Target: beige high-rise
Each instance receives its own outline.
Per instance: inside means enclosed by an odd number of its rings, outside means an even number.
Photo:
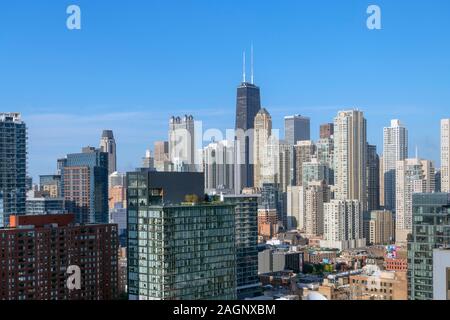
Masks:
[[[423,160],[416,158],[413,159],[407,159],[397,162],[396,171],[396,242],[400,245],[406,245],[407,237],[412,231],[412,197],[413,193],[430,193],[435,191],[435,170],[432,162],[428,160]]]
[[[393,215],[391,211],[383,210],[371,212],[371,218],[369,224],[369,230],[370,237],[369,242],[373,245],[385,245],[390,244],[394,238],[394,222]]]
[[[450,119],[442,119],[441,122],[441,191],[444,192],[450,193]]]
[[[262,187],[263,179],[263,174],[264,166],[268,165],[269,158],[268,149],[269,139],[272,133],[272,119],[270,115],[266,109],[262,108],[257,114],[255,118],[254,125],[254,131],[253,150],[254,154],[253,158],[254,162],[254,187],[258,188]]]
[[[303,163],[310,162],[315,155],[316,147],[313,141],[300,141],[294,146],[295,158],[295,162],[296,184],[298,186],[302,186],[303,180]]]
[[[362,207],[362,212],[367,211],[366,174],[367,141],[366,136],[366,120],[363,115],[363,112],[356,110],[340,111],[334,121],[335,126],[334,135],[335,169],[335,184],[337,188],[337,193],[336,198],[342,200],[359,200]]]

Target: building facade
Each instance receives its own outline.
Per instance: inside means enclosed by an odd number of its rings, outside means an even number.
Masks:
[[[77,223],[108,223],[109,219],[108,194],[108,160],[109,154],[95,148],[90,147],[82,148],[82,153],[68,154],[62,170],[62,189],[67,211],[75,214]]]
[[[408,156],[408,129],[398,120],[392,120],[390,127],[384,127],[383,154],[384,194],[384,206],[387,210],[391,210],[395,211],[396,207],[396,170],[397,162],[405,160]]]
[[[450,191],[450,119],[442,119],[441,122],[441,191],[449,193]]]
[[[288,116],[284,118],[285,126],[285,139],[288,144],[293,145],[297,144],[298,141],[311,140],[310,129],[310,118],[299,115],[294,115],[292,116]]]
[[[112,224],[76,225],[73,214],[29,216],[12,216],[10,228],[0,229],[0,300],[115,300],[118,296],[118,249],[117,226]],[[70,266],[78,267],[81,273],[80,282],[80,289],[69,290],[67,283],[72,272]]]
[[[104,130],[100,141],[100,150],[108,154],[108,173],[109,175],[117,171],[117,157],[116,144],[113,132],[112,130]]]
[[[448,247],[450,243],[450,195],[447,193],[418,193],[413,195],[413,223],[412,234],[408,241],[408,292],[410,300],[433,300],[433,272],[434,268],[433,261],[433,250],[436,249]]]
[[[27,161],[27,128],[19,113],[0,113],[0,192],[3,196],[3,215],[1,219],[6,227],[9,224],[9,215],[24,215],[26,211],[26,183]]]
[[[203,149],[203,160],[205,180],[205,190],[207,194],[225,192],[234,191],[234,146],[232,141],[225,140],[218,142],[212,142]]]

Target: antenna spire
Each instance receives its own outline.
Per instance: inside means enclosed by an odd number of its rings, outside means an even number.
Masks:
[[[246,81],[246,53],[244,50],[243,55],[243,83],[247,82]]]
[[[251,84],[254,84],[254,53],[253,44],[252,42],[251,49]]]
[[[417,144],[416,147],[416,159],[419,159],[419,150]]]

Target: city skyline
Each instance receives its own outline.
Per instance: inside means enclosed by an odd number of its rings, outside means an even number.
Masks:
[[[241,78],[242,51],[249,53],[253,42],[255,61],[255,83],[262,88],[262,105],[273,115],[273,127],[283,131],[283,116],[300,114],[311,118],[312,139],[317,140],[320,124],[330,122],[338,111],[359,108],[368,120],[368,141],[382,151],[383,127],[388,126],[391,119],[400,119],[410,131],[410,151],[417,145],[422,157],[433,160],[439,168],[439,120],[449,116],[446,112],[450,98],[448,90],[450,65],[447,58],[450,52],[450,45],[445,40],[445,31],[450,22],[444,18],[450,4],[444,0],[426,4],[406,1],[377,1],[383,12],[383,30],[372,31],[365,28],[367,1],[338,4],[320,1],[316,4],[286,1],[279,5],[247,3],[236,7],[233,2],[217,4],[201,1],[186,4],[178,1],[140,4],[139,9],[108,3],[108,15],[104,14],[105,0],[94,3],[78,1],[83,13],[83,29],[72,33],[65,28],[65,6],[47,2],[23,5],[19,2],[9,5],[0,15],[1,45],[2,71],[0,85],[4,90],[0,107],[4,112],[20,112],[29,129],[29,174],[36,179],[38,175],[55,171],[54,160],[85,145],[97,146],[102,130],[113,129],[117,141],[118,171],[131,170],[139,166],[141,157],[154,141],[166,140],[167,122],[171,115],[191,114],[208,128],[234,128],[235,90]],[[242,33],[240,27],[252,24],[251,31]],[[182,7],[176,13],[168,9],[175,4]],[[177,94],[168,96],[169,88],[177,87]],[[176,21],[175,26],[167,27],[167,21]],[[156,31],[164,28],[164,37]],[[43,19],[31,19],[36,15]]]

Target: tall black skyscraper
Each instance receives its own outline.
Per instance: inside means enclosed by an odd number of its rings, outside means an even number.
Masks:
[[[236,121],[236,143],[235,147],[238,148],[236,155],[237,160],[235,168],[236,172],[236,182],[235,187],[237,192],[239,192],[244,188],[253,186],[253,160],[252,158],[253,152],[252,148],[253,144],[253,133],[255,116],[261,110],[260,88],[254,85],[253,66],[253,51],[252,53],[252,68],[251,81],[247,83],[246,78],[245,53],[244,54],[244,62],[243,81],[237,90]]]

